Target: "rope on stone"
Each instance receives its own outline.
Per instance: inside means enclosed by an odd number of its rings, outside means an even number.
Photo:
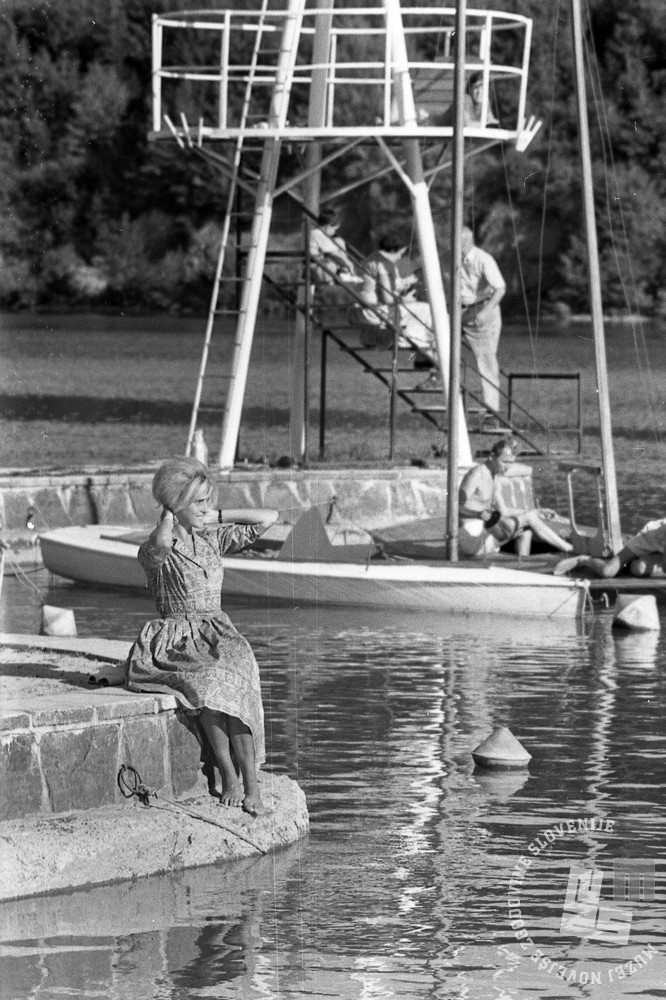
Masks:
[[[151,797],[157,798],[157,792],[153,789],[151,789],[143,783],[136,769],[123,763],[120,768],[117,777],[118,786],[122,794],[126,798],[130,798],[136,796],[143,805],[149,806]]]
[[[137,797],[144,806],[151,806],[178,813],[183,813],[191,817],[213,825],[230,833],[238,839],[250,845],[261,854],[267,854],[266,850],[254,841],[231,826],[189,808],[172,800],[165,799],[154,789],[150,788],[144,784],[137,770],[133,767],[123,763],[118,771],[117,782],[122,795],[126,798]],[[151,803],[150,799],[160,799],[160,802]]]

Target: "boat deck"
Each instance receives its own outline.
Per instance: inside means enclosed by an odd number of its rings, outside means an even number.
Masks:
[[[621,593],[653,593],[661,599],[666,599],[666,575],[641,578],[624,575],[608,579],[588,577],[581,573],[570,575],[569,579],[585,580],[588,584],[590,593],[594,596],[605,594],[610,595]],[[451,564],[443,556],[443,546],[433,547],[431,555],[425,558],[423,550],[416,556],[384,554],[379,546],[374,549],[371,545],[333,546],[329,550],[334,552],[334,561],[344,561],[350,559],[355,562],[367,559],[372,562],[379,561],[394,564],[410,564],[426,562],[433,567],[444,567]],[[544,574],[552,574],[555,567],[562,557],[562,553],[544,552],[521,556],[508,552],[499,552],[487,560],[473,559],[458,559],[456,565],[461,568],[477,569],[483,566],[496,566]],[[148,529],[144,528],[123,533],[103,533],[99,537],[138,546],[147,537]],[[252,547],[257,554],[261,553],[262,557],[277,558],[283,539],[271,538],[260,538]],[[291,553],[290,558],[294,561],[307,561],[309,557]]]

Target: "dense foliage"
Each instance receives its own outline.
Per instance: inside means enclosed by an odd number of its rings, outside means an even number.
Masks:
[[[4,180],[0,194],[0,307],[25,308],[81,303],[120,308],[206,309],[217,253],[224,181],[202,159],[183,154],[174,144],[150,144],[146,136],[150,125],[151,14],[165,10],[224,6],[202,0],[32,0],[5,0],[0,15],[0,159]],[[666,137],[666,4],[661,0],[636,0],[630,5],[610,0],[587,0],[587,26],[589,95],[604,301],[610,310],[666,314]],[[471,161],[467,172],[466,211],[482,242],[497,256],[508,280],[512,306],[545,304],[586,311],[587,294],[571,56],[568,0],[504,0],[500,7],[535,18],[529,109],[544,121],[540,134],[524,155],[499,147]],[[410,215],[406,195],[396,186],[376,185],[350,196],[345,203],[345,235],[366,251],[386,219]],[[366,174],[378,151],[369,145],[327,173],[327,186]],[[439,179],[432,191],[442,243],[447,241],[449,211],[448,180]],[[257,9],[254,0],[239,0],[233,6]]]

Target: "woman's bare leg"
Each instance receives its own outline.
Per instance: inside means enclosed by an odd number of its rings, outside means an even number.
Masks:
[[[536,535],[559,551],[568,552],[574,551],[572,545],[563,539],[545,523],[541,519],[536,510],[526,512],[521,518],[521,522],[525,517],[525,524],[529,526]]]
[[[212,748],[216,763],[220,772],[222,781],[221,802],[225,805],[239,807],[243,805],[243,789],[231,756],[229,725],[229,718],[226,714],[206,708],[201,711],[200,718],[201,724]]]
[[[249,813],[256,816],[265,814],[267,810],[262,802],[256,772],[256,767],[253,738],[250,729],[238,718],[229,715],[229,735],[241,769],[245,793],[242,803],[243,809]]]
[[[532,530],[523,530],[517,537],[515,541],[515,551],[520,556],[526,556],[530,554],[532,541]]]
[[[554,570],[555,575],[565,575],[575,570],[584,570],[591,575],[603,578],[612,578],[618,575],[623,566],[618,555],[606,559],[583,554],[572,557],[558,563]]]

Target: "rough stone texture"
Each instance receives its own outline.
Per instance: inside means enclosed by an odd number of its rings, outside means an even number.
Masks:
[[[139,772],[145,784],[161,793],[168,791],[167,776],[165,772],[166,746],[166,736],[163,717],[155,715],[150,718],[133,720],[132,724],[123,726],[120,742],[120,756],[121,762],[133,767]]]
[[[42,771],[48,790],[52,811],[58,813],[76,809],[91,809],[113,803],[116,797],[115,789],[117,766],[118,727],[109,725],[87,727],[79,730],[47,732],[43,735],[39,744]]]
[[[219,806],[216,799],[207,796],[172,804],[168,799],[158,798],[152,806],[144,807],[132,800],[120,806],[43,818],[0,823],[0,901],[138,878],[160,872],[171,872],[232,859],[253,857],[295,841],[307,831],[309,822],[304,794],[296,783],[284,775],[262,774],[260,782],[262,797],[271,813],[255,820],[239,809],[229,809]],[[194,818],[186,809],[197,814]]]
[[[174,696],[131,693],[121,686],[89,686],[89,677],[106,679],[110,685],[123,685],[129,643],[62,637],[0,636],[0,788],[7,790],[0,800],[0,820],[35,814],[94,808],[123,801],[116,779],[121,763],[135,767],[145,785],[176,798],[208,790],[195,721],[179,710]]]
[[[208,782],[205,776],[205,762],[208,758],[207,747],[203,740],[197,721],[179,709],[174,713],[169,713],[166,717],[167,744],[172,787],[176,798],[207,790]]]
[[[47,708],[40,711],[34,711],[31,715],[31,725],[36,728],[42,728],[68,724],[92,724],[95,718],[94,707],[69,705],[64,707]]]
[[[13,731],[28,728],[30,724],[30,716],[26,713],[22,713],[18,713],[0,717],[0,732],[5,731]]]
[[[42,780],[33,740],[26,734],[17,734],[15,738],[9,742],[3,742],[0,746],[0,820],[9,820],[40,811],[42,804]]]
[[[314,504],[327,505],[335,498],[328,528],[334,542],[355,542],[367,537],[367,530],[384,528],[406,520],[443,515],[446,500],[447,478],[445,468],[419,469],[410,467],[402,469],[236,470],[216,474],[219,504],[226,507],[272,506],[282,511],[283,526],[288,528],[298,517],[301,510]],[[48,475],[0,475],[0,514],[4,527],[4,538],[12,547],[12,556],[23,562],[39,561],[36,532],[26,528],[26,516],[30,507],[34,509],[37,532],[67,525],[100,523],[127,525],[128,529],[155,524],[158,510],[150,492],[154,468],[103,472],[98,470]],[[506,484],[513,502],[532,499],[531,468],[517,464]]]

